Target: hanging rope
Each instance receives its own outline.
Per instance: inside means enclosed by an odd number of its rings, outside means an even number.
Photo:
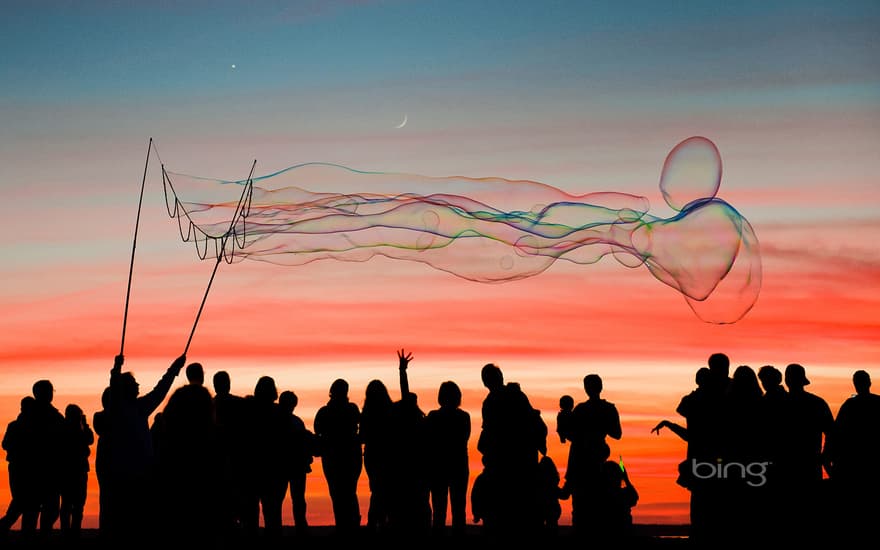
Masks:
[[[240,218],[242,222],[249,212],[249,207],[252,194],[252,178],[256,163],[256,159],[253,163],[245,185],[238,202],[228,230],[220,237],[206,237],[205,243],[207,251],[207,238],[211,238],[219,248],[215,249],[216,253],[216,259],[208,285],[204,294],[183,353],[185,355],[188,351],[207,298],[220,263],[225,258],[228,264],[233,261],[235,246],[238,240],[234,238],[231,250],[227,252],[226,244],[230,235],[235,233],[234,229]],[[175,213],[178,208],[184,208],[175,197]],[[199,229],[190,218],[189,223],[191,228]],[[204,255],[200,254],[200,258],[205,259]],[[188,219],[188,214],[182,209]]]

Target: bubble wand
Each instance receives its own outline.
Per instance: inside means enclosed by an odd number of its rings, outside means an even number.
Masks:
[[[136,247],[138,230],[144,192],[145,183],[149,162],[150,153],[152,149],[153,138],[150,136],[147,152],[139,200],[133,239],[129,274],[125,302],[121,341],[119,355],[123,355],[130,296],[131,285]]]

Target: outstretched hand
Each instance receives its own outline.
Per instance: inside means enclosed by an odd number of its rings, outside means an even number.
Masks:
[[[668,421],[664,420],[660,422],[653,428],[652,428],[651,432],[659,435],[660,431],[663,427],[668,427]]]
[[[183,368],[186,363],[186,354],[183,354],[174,360],[170,368],[178,372]]]
[[[119,373],[124,362],[124,355],[120,354],[114,357],[114,364],[111,372]]]
[[[399,349],[397,353],[399,360],[399,368],[402,370],[406,370],[410,361],[411,361],[413,357],[411,352],[407,352],[403,349]]]

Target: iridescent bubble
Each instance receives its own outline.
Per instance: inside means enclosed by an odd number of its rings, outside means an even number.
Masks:
[[[713,142],[703,137],[695,136],[682,141],[671,150],[664,163],[660,180],[660,189],[667,204],[676,211],[680,211],[691,202],[715,197],[720,186],[722,171],[720,154]]]
[[[661,194],[676,214],[668,219],[650,214],[646,197],[616,192],[596,192],[577,196],[540,182],[499,178],[432,177],[413,174],[360,171],[328,163],[305,163],[253,179],[252,183],[204,178],[163,171],[169,198],[169,213],[178,219],[184,241],[195,241],[200,257],[224,257],[228,262],[249,259],[291,266],[322,260],[362,262],[378,256],[419,262],[471,281],[486,283],[509,282],[541,274],[559,259],[588,266],[610,255],[626,268],[646,268],[657,280],[681,293],[696,315],[710,323],[730,323],[741,319],[755,303],[761,286],[761,263],[757,238],[747,220],[716,194],[720,186],[721,160],[716,146],[699,135],[680,142],[667,156],[660,179]],[[215,197],[230,186],[244,199],[182,200],[179,193],[202,197],[197,187],[207,185]]]

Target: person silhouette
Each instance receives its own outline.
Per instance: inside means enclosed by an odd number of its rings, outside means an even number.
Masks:
[[[769,511],[763,507],[766,502],[766,471],[768,460],[766,423],[763,407],[763,393],[756,372],[750,366],[740,365],[735,369],[725,396],[724,407],[724,449],[721,462],[715,464],[723,469],[722,489],[725,496],[723,500],[726,510],[721,512],[727,525],[730,538],[746,542],[766,532],[765,525],[761,523]]]
[[[783,384],[783,373],[773,365],[763,365],[757,372],[763,391],[761,413],[766,435],[764,449],[766,464],[766,482],[761,508],[762,516],[756,525],[756,529],[764,529],[765,533],[777,532],[775,511],[781,509],[783,503],[778,470],[784,463],[783,459],[788,409],[787,402],[788,394]]]
[[[565,475],[565,485],[570,488],[572,499],[572,526],[579,537],[589,538],[592,531],[601,528],[595,524],[601,516],[601,501],[596,498],[598,487],[601,483],[602,464],[610,457],[610,448],[606,440],[609,437],[618,441],[622,435],[619,413],[615,405],[601,397],[603,383],[599,374],[587,374],[582,381],[588,399],[574,407],[571,416],[571,422],[563,425],[562,435],[572,442]]]
[[[160,481],[157,477],[155,452],[150,427],[150,417],[167,397],[174,380],[186,363],[186,355],[181,355],[175,359],[150,391],[142,395],[136,378],[130,371],[122,372],[125,357],[121,354],[116,356],[110,374],[109,407],[105,409],[106,417],[99,422],[106,425],[103,432],[111,436],[104,443],[106,474],[105,480],[112,489],[104,507],[107,530],[102,529],[109,538],[110,544],[143,544],[156,535],[155,529],[157,518],[158,496],[157,491]]]
[[[398,542],[409,541],[414,544],[429,534],[431,523],[431,507],[428,480],[426,448],[425,415],[418,403],[417,395],[410,390],[407,371],[413,355],[401,348],[398,352],[398,369],[401,391],[401,398],[392,404],[391,415],[392,450],[390,457],[394,473],[390,484],[389,521],[391,532]]]
[[[304,422],[295,412],[298,402],[298,396],[292,390],[284,390],[279,396],[278,403],[287,424],[285,446],[287,474],[294,525],[297,533],[301,535],[308,535],[307,504],[305,496],[307,476],[312,470],[311,466],[314,455],[314,435],[306,426]]]
[[[259,521],[262,516],[264,537],[271,545],[279,542],[282,536],[283,504],[289,482],[285,451],[288,421],[277,402],[279,393],[274,378],[264,375],[258,379],[252,394],[245,398],[245,437],[246,461],[244,466],[248,476],[246,487],[246,508],[243,520],[243,530],[252,543],[259,533]]]
[[[831,437],[827,440],[826,447],[831,468],[829,472],[836,489],[836,507],[838,511],[838,530],[848,541],[859,542],[866,540],[873,532],[878,510],[877,500],[880,496],[880,476],[876,471],[876,466],[880,461],[880,395],[871,392],[871,376],[866,370],[856,370],[851,379],[856,393],[845,400],[840,407],[835,419]]]
[[[197,362],[191,362],[185,368],[187,383],[175,389],[171,394],[162,412],[160,427],[161,446],[157,451],[158,462],[167,497],[163,499],[166,516],[163,522],[169,533],[180,539],[192,542],[204,542],[213,537],[215,512],[214,482],[217,475],[218,466],[213,396],[204,384],[205,376],[203,365]]]
[[[429,482],[432,514],[432,526],[435,533],[442,533],[447,517],[447,506],[451,515],[452,534],[458,537],[463,536],[467,521],[466,515],[467,493],[469,478],[468,445],[471,433],[471,418],[469,413],[461,408],[462,394],[460,387],[453,381],[446,380],[440,385],[437,397],[439,407],[428,412],[425,423],[426,431]]]
[[[363,469],[362,447],[358,434],[361,412],[357,405],[349,400],[349,383],[340,377],[331,384],[327,403],[318,409],[315,417],[313,430],[317,438],[320,453],[322,469],[328,486],[333,511],[336,534],[346,538],[356,533],[361,521],[360,507],[357,495],[357,484]]]
[[[217,498],[217,521],[220,535],[230,541],[241,534],[242,522],[245,512],[245,476],[249,474],[245,465],[245,454],[251,452],[245,447],[245,397],[231,393],[231,378],[228,371],[220,370],[213,375],[212,382],[214,393],[213,400],[217,438],[218,466],[215,494]]]
[[[685,442],[689,442],[688,428],[678,423],[665,419],[659,422],[655,427],[651,429],[651,432],[659,435],[662,428],[667,428]],[[700,367],[695,374],[695,384],[698,387],[681,401],[685,401],[696,399],[699,395],[696,391],[702,387],[704,392],[711,376],[711,372],[708,367]],[[687,489],[687,484],[683,479],[679,479],[678,483]],[[678,409],[687,409],[687,406],[682,407],[680,403]]]
[[[60,527],[62,534],[69,539],[80,539],[84,510],[87,498],[88,480],[90,468],[89,459],[91,448],[95,440],[94,434],[82,409],[77,404],[68,404],[65,410],[64,434],[61,460]]]
[[[370,493],[366,525],[368,532],[374,534],[384,532],[389,526],[389,513],[391,485],[394,474],[392,458],[393,450],[393,434],[391,417],[393,401],[385,384],[380,379],[374,379],[367,383],[359,425],[359,437],[363,445],[363,462],[368,481],[368,485]]]
[[[110,461],[108,449],[112,446],[110,428],[111,388],[107,385],[102,392],[101,399],[102,408],[94,413],[92,419],[93,430],[97,437],[95,447],[94,468],[99,490],[98,495],[99,512],[98,517],[98,535],[103,540],[108,538],[113,531],[110,524],[112,517],[110,510],[110,504],[113,500],[112,494],[114,489],[112,482],[112,478],[109,473],[110,467]]]
[[[783,523],[783,527],[790,535],[790,540],[802,542],[826,535],[829,521],[823,507],[824,497],[823,469],[827,457],[824,453],[824,445],[833,429],[834,418],[828,403],[819,396],[805,390],[810,381],[806,376],[804,367],[796,362],[785,367],[784,381],[788,391],[788,412],[786,416],[788,423],[785,433],[785,453],[780,459],[779,471],[782,480],[785,501]]]
[[[613,460],[605,460],[600,467],[599,481],[595,488],[596,494],[592,496],[599,504],[594,509],[595,516],[592,529],[587,533],[587,540],[601,547],[609,547],[613,544],[624,543],[633,536],[632,528],[633,522],[632,509],[637,505],[639,498],[639,493],[633,485],[625,468]]]
[[[511,542],[534,536],[542,529],[542,519],[540,505],[540,480],[539,459],[541,454],[546,454],[547,427],[538,410],[533,407],[518,383],[512,382],[505,383],[501,369],[493,363],[488,363],[481,369],[481,378],[488,393],[483,401],[481,409],[482,422],[476,449],[481,453],[483,467],[479,499],[484,532],[491,540]]]
[[[54,396],[54,388],[51,381],[43,379],[34,383],[32,389],[34,401],[29,413],[28,432],[23,448],[24,460],[29,461],[26,496],[22,503],[21,531],[23,535],[29,538],[36,534],[39,523],[39,534],[45,537],[51,533],[59,516],[61,487],[60,480],[64,417],[52,403]]]
[[[724,510],[725,504],[719,481],[715,476],[704,475],[701,470],[708,464],[715,465],[724,453],[724,402],[727,388],[730,383],[729,371],[730,359],[725,353],[717,352],[709,356],[707,366],[699,368],[695,375],[696,388],[681,398],[675,411],[685,419],[687,440],[686,460],[679,464],[677,483],[690,491],[689,508],[691,529],[690,538],[700,544],[711,544],[723,537],[725,521]],[[680,429],[670,423],[667,427],[684,439]]]
[[[539,461],[539,474],[540,484],[539,495],[542,525],[546,533],[552,535],[558,534],[558,528],[562,512],[560,500],[568,498],[567,489],[560,486],[561,477],[554,461],[548,454],[544,454]]]
[[[2,447],[6,452],[6,458],[8,465],[8,480],[11,499],[3,516],[0,520],[0,535],[6,534],[20,518],[22,514],[22,503],[30,497],[23,492],[28,489],[28,485],[33,476],[29,471],[32,466],[31,461],[27,460],[27,439],[30,434],[29,424],[35,399],[31,394],[22,398],[20,402],[20,411],[16,418],[7,424],[7,428],[2,439]]]

